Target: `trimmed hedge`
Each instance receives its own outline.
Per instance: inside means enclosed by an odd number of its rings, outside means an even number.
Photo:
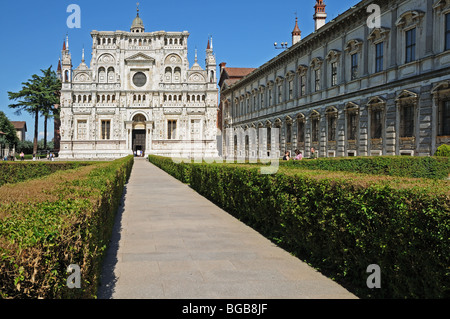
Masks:
[[[366,181],[370,175],[320,171],[310,171],[281,166],[279,174],[263,175],[253,166],[217,164],[190,164],[190,174],[189,181],[192,188],[285,249],[309,263],[362,298],[450,298],[450,261],[450,199],[449,182],[423,179],[405,179],[381,176]],[[377,264],[381,267],[382,289],[368,290],[366,283],[368,277],[367,266]],[[158,162],[163,169],[166,163],[175,172],[171,160],[151,157],[151,162]]]
[[[279,162],[281,166],[286,166],[301,167],[306,169],[355,172],[367,174],[394,176],[402,177],[421,178],[446,179],[450,176],[450,158],[446,157],[412,157],[391,156],[363,157],[341,158],[321,158],[314,160],[307,159],[300,161]]]
[[[82,166],[89,165],[91,164],[80,162],[64,162],[59,163],[49,162],[0,162],[0,186],[7,184],[12,184],[25,181],[36,178],[47,176],[61,170],[67,170],[76,168]]]
[[[99,163],[66,171],[58,172],[39,181],[55,184],[53,189],[43,191],[46,195],[56,196],[58,200],[4,203],[0,202],[0,209],[5,215],[0,221],[0,298],[44,298],[48,299],[85,298],[96,298],[102,259],[111,235],[115,217],[123,192],[125,184],[130,174],[135,158],[131,156],[111,163]],[[68,276],[67,267],[72,264],[80,265],[81,271],[81,289],[69,289],[66,283]],[[26,188],[28,183],[23,183],[19,187]]]
[[[170,158],[152,155],[149,156],[149,161],[169,174],[175,178],[186,184],[189,184],[191,172],[192,167],[190,162],[184,162],[182,159],[174,161]]]

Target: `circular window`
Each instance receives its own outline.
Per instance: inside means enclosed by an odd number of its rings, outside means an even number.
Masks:
[[[147,78],[145,74],[141,72],[139,72],[134,75],[133,80],[134,85],[138,87],[142,87],[146,84],[147,80]]]

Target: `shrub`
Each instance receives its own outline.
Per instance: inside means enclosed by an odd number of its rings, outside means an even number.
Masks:
[[[368,174],[420,178],[446,179],[450,173],[450,158],[434,157],[411,157],[389,156],[381,157],[363,157],[341,158],[321,158],[314,160],[307,159],[300,161],[279,162],[281,166],[300,167],[307,169],[311,169],[354,172]]]
[[[7,184],[12,184],[25,181],[36,178],[47,176],[54,173],[58,171],[65,170],[73,169],[82,166],[89,165],[91,164],[80,162],[67,162],[63,163],[47,162],[0,162],[0,186]]]
[[[30,201],[0,202],[0,212],[6,212],[4,216],[0,216],[0,298],[95,298],[101,269],[102,258],[111,235],[115,214],[122,196],[124,186],[130,174],[134,161],[133,156],[109,163],[99,163],[66,171],[61,171],[41,180],[43,185],[50,184],[50,187],[42,189],[42,200],[35,199]],[[77,264],[81,267],[82,288],[70,290],[65,284],[69,274],[65,273],[70,264]],[[17,185],[26,191],[27,183]],[[16,186],[7,186],[12,189]]]
[[[444,157],[450,157],[450,145],[449,145],[443,144],[445,145],[441,145],[437,150],[435,156]]]

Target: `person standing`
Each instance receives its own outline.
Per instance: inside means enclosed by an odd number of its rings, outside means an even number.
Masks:
[[[295,160],[302,160],[303,158],[302,152],[298,150],[295,151],[296,155]]]

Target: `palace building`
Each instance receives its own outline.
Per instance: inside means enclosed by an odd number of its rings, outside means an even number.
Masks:
[[[220,107],[222,112],[223,144],[224,156],[239,156],[249,158],[270,156],[274,136],[270,133],[273,128],[279,128],[279,152],[301,150],[304,156],[310,157],[312,147],[322,157],[399,155],[420,156],[432,156],[440,145],[450,143],[450,0],[364,0],[327,23],[325,1],[317,0],[314,9],[315,32],[303,38],[297,20],[292,35],[292,45],[276,57],[237,80],[230,82],[225,64],[221,64],[221,86]],[[237,138],[239,131],[245,134],[252,130],[258,133],[257,138]],[[377,5],[380,10],[380,16],[372,16],[372,5]]]
[[[123,157],[141,150],[144,154],[191,157],[195,156],[212,157],[218,156],[217,145],[217,129],[218,93],[216,71],[217,67],[211,37],[206,50],[206,64],[204,69],[198,64],[196,52],[194,65],[190,66],[188,59],[188,32],[146,32],[138,10],[137,15],[132,24],[130,32],[121,31],[105,32],[92,31],[93,46],[90,67],[85,63],[84,50],[81,64],[76,69],[72,69],[72,62],[68,38],[64,43],[58,71],[62,81],[60,128],[60,159],[113,159]]]

